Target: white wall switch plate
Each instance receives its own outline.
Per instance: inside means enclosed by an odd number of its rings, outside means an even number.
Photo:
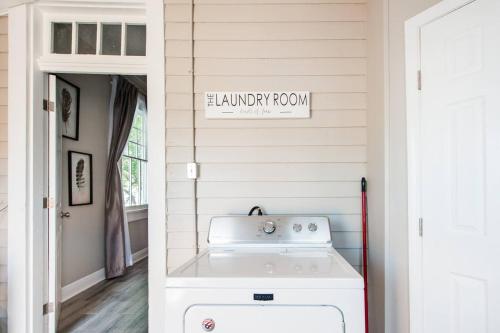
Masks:
[[[198,175],[198,165],[195,163],[188,163],[187,166],[187,178],[190,179],[197,179]]]

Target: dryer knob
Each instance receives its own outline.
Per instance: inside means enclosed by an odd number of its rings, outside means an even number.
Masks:
[[[275,223],[272,221],[266,221],[263,226],[263,231],[267,234],[272,234],[276,229]]]
[[[317,224],[315,223],[310,223],[308,226],[309,231],[314,232],[316,232],[318,228]]]

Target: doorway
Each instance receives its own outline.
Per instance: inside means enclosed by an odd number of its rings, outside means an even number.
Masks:
[[[9,191],[9,235],[8,252],[16,255],[16,265],[9,265],[9,295],[8,312],[16,315],[9,316],[9,331],[18,332],[31,331],[42,332],[44,327],[44,242],[44,219],[47,212],[43,205],[45,194],[43,180],[43,128],[32,124],[43,124],[44,111],[42,112],[44,72],[76,73],[148,75],[148,125],[149,149],[148,173],[154,181],[148,189],[149,194],[148,215],[150,221],[148,239],[149,330],[162,332],[165,304],[164,295],[158,290],[163,290],[166,273],[166,237],[165,212],[166,208],[165,161],[165,57],[164,14],[164,3],[153,0],[130,2],[112,2],[93,4],[64,0],[56,3],[37,1],[9,8],[9,35],[15,36],[16,43],[10,43],[9,56],[17,61],[9,61],[9,80],[8,99],[16,102],[16,108],[9,108],[9,123],[8,142],[16,147],[8,151],[9,169],[9,182],[16,187],[16,191]],[[100,20],[106,19],[113,23],[140,19],[146,26],[146,57],[133,56],[67,55],[51,54],[51,22],[60,21],[87,22],[92,18]]]
[[[408,80],[409,198],[410,244],[410,272],[412,332],[482,332],[497,331],[500,324],[496,315],[500,307],[493,296],[500,292],[500,269],[490,263],[496,262],[500,249],[496,236],[500,231],[496,209],[498,205],[496,191],[500,182],[500,148],[500,107],[497,93],[500,89],[499,66],[500,49],[496,40],[500,30],[500,24],[497,17],[500,10],[500,2],[493,0],[452,1],[424,12],[408,23],[408,72],[410,79],[420,69],[420,78],[413,83]],[[417,82],[421,82],[420,87],[414,87]]]
[[[45,276],[46,285],[44,310],[47,332],[102,331],[117,329],[147,332],[148,308],[147,296],[148,216],[148,189],[147,98],[147,80],[145,76],[127,76],[60,73],[45,75],[44,90],[47,97],[44,135],[47,198],[53,201],[47,203],[46,243]],[[118,179],[118,184],[111,180]]]

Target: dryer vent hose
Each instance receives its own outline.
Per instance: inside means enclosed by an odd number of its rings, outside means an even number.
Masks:
[[[252,207],[248,214],[248,216],[252,216],[255,211],[257,210],[259,216],[260,216],[264,215],[262,210],[260,206],[256,206]]]

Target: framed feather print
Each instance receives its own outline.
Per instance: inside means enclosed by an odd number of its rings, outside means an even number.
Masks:
[[[79,115],[80,93],[80,88],[57,76],[56,85],[56,109],[60,116],[62,136],[73,140],[78,140],[79,136]]]
[[[68,158],[69,170],[68,174],[69,178],[69,206],[89,205],[93,203],[92,165],[92,155],[85,153],[73,151],[68,151]]]

